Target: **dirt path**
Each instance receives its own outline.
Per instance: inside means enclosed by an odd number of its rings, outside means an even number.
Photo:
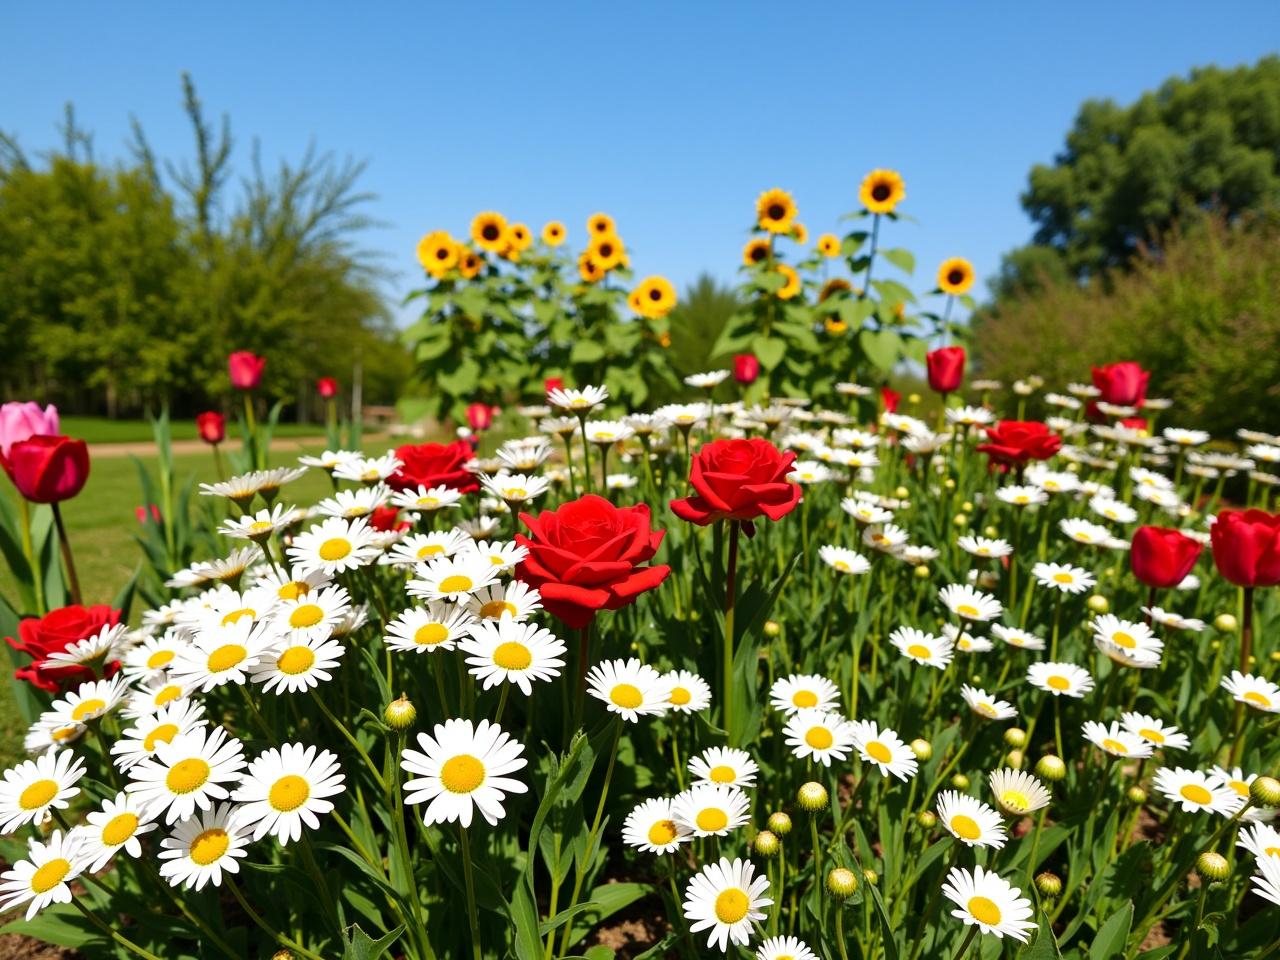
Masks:
[[[131,455],[148,456],[155,454],[155,443],[150,441],[90,444],[90,459],[120,457]],[[297,451],[323,445],[324,438],[320,436],[276,438],[271,442],[274,450]],[[208,444],[198,439],[173,440],[171,446],[174,454],[192,454],[208,451]],[[365,434],[362,441],[366,449],[377,450],[376,445],[388,441],[391,435],[385,433]]]

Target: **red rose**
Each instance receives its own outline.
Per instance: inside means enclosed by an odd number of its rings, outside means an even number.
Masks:
[[[1270,514],[1254,508],[1246,511],[1226,510],[1219,512],[1216,521],[1210,529],[1212,553],[1216,566],[1223,577],[1235,585],[1248,588],[1274,586],[1280,584],[1280,514]]]
[[[1061,437],[1050,432],[1046,424],[1039,422],[1011,421],[1000,421],[996,426],[987,429],[986,442],[978,446],[977,450],[988,454],[992,463],[1004,466],[1021,466],[1032,460],[1047,460],[1060,450],[1062,442]]]
[[[887,387],[880,387],[880,394],[881,401],[884,412],[891,413],[895,413],[901,398],[901,394]]]
[[[89,475],[90,465],[87,447],[84,441],[61,436],[37,435],[11,445],[7,456],[0,455],[0,464],[26,500],[37,503],[58,503],[75,497],[82,489]]]
[[[739,354],[734,356],[734,376],[736,381],[744,386],[754,383],[760,374],[760,362],[754,354]]]
[[[1149,424],[1147,418],[1135,417],[1121,419],[1118,425],[1130,430],[1141,432],[1148,432],[1149,428]]]
[[[231,383],[235,388],[243,390],[250,390],[258,387],[267,359],[248,351],[237,351],[230,354],[228,358],[228,366]]]
[[[52,611],[42,618],[26,618],[19,623],[19,640],[9,637],[5,640],[10,646],[33,657],[33,663],[14,672],[16,677],[50,693],[63,692],[95,677],[91,668],[76,664],[49,664],[47,660],[50,654],[62,652],[77,641],[96,635],[105,626],[115,626],[119,621],[121,612],[107,605],[98,605],[87,608],[74,605]],[[120,666],[118,661],[107,665],[106,676],[112,676]]]
[[[945,394],[953,392],[959,388],[963,379],[966,355],[963,347],[953,346],[938,349],[927,353],[926,360],[929,386],[936,392]]]
[[[1200,543],[1177,530],[1152,526],[1141,526],[1133,535],[1130,553],[1131,567],[1136,578],[1150,588],[1168,589],[1176,587],[1190,573],[1203,549]]]
[[[471,429],[475,431],[482,431],[488,429],[491,425],[498,408],[487,404],[477,402],[468,405],[466,409],[466,416]]]
[[[751,519],[763,515],[776,521],[794,509],[801,497],[800,488],[786,479],[795,459],[794,452],[783,453],[765,438],[716,440],[702,447],[693,458],[690,481],[696,492],[693,496],[671,501],[671,509],[680,518],[703,526],[721,519],[745,521],[744,527],[749,536],[753,531]]]
[[[408,530],[412,525],[407,521],[397,521],[399,513],[399,508],[394,506],[383,506],[375,509],[368,517],[369,526],[375,530],[385,532],[390,532],[396,530]]]
[[[321,398],[328,399],[334,398],[337,395],[339,387],[338,382],[335,378],[329,377],[321,377],[316,382],[316,386],[317,392]]]
[[[206,411],[197,415],[195,421],[200,438],[207,443],[215,445],[222,442],[225,438],[225,420],[222,414],[215,411]]]
[[[479,485],[474,475],[465,469],[465,465],[473,456],[473,449],[464,441],[459,440],[448,444],[430,443],[401,446],[395,450],[396,457],[402,461],[402,465],[387,481],[390,486],[397,490],[443,485],[464,493],[477,491]]]
[[[1128,361],[1091,368],[1093,383],[1101,392],[1097,399],[1119,406],[1140,407],[1144,400],[1150,376],[1137,362]]]
[[[642,566],[653,557],[665,533],[651,529],[649,507],[643,504],[621,509],[597,495],[586,495],[551,511],[544,511],[536,517],[523,513],[518,516],[530,535],[516,534],[515,541],[530,552],[517,568],[516,577],[539,590],[545,608],[572,629],[588,626],[599,609],[618,609],[633,602],[639,594],[657,587],[670,573],[669,565]]]

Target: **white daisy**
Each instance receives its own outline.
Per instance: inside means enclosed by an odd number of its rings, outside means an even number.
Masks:
[[[846,498],[841,501],[841,508],[862,525],[880,525],[889,523],[893,518],[894,514],[875,503],[851,498]]]
[[[315,467],[330,472],[341,465],[361,458],[362,454],[358,451],[340,450],[324,450],[319,456],[306,455],[298,457],[298,463],[304,466]]]
[[[1037,662],[1028,666],[1027,681],[1041,690],[1054,695],[1081,698],[1093,689],[1094,681],[1087,671],[1073,664],[1058,662]]]
[[[1137,518],[1137,511],[1125,503],[1120,502],[1109,496],[1104,496],[1100,494],[1091,498],[1089,502],[1090,509],[1097,514],[1107,519],[1124,524],[1133,523]]]
[[[1032,575],[1041,585],[1055,589],[1064,593],[1079,594],[1096,585],[1096,578],[1085,569],[1065,564],[1038,562],[1032,567]]]
[[[1251,794],[1250,789],[1252,782],[1258,778],[1256,773],[1246,774],[1239,766],[1229,769],[1216,765],[1210,769],[1211,775],[1233,790],[1242,801],[1250,799]],[[1253,806],[1242,815],[1243,820],[1252,822],[1269,821],[1275,817],[1275,809]]]
[[[1229,692],[1235,700],[1255,709],[1270,713],[1280,712],[1280,687],[1264,678],[1232,671],[1231,676],[1221,679],[1221,686]]]
[[[187,641],[178,631],[168,630],[161,636],[149,637],[125,654],[122,666],[123,675],[131,681],[152,679],[162,676],[176,657],[179,651],[186,646]]]
[[[729,375],[730,371],[726,369],[692,374],[684,377],[683,381],[686,385],[701,389],[712,389],[724,381]]]
[[[293,521],[295,508],[277,504],[272,507],[262,509],[253,514],[246,514],[237,518],[227,518],[218,529],[219,534],[235,539],[245,539],[260,542],[269,538],[276,532],[289,526]]]
[[[1280,864],[1280,832],[1274,826],[1264,823],[1255,823],[1241,830],[1237,839],[1237,845],[1246,850],[1256,858],[1261,859],[1267,858],[1275,860]]]
[[[470,666],[469,673],[483,683],[483,689],[487,690],[505,681],[516,684],[526,696],[532,695],[533,681],[550,680],[560,676],[565,664],[566,644],[545,628],[532,623],[520,622],[505,617],[500,620],[485,620],[470,625],[467,635],[457,643]]]
[[[159,743],[169,743],[177,737],[207,724],[203,705],[189,699],[181,699],[172,701],[152,712],[137,718],[134,726],[125,729],[118,740],[111,745],[112,761],[120,771],[126,771],[143,760],[153,756]]]
[[[1260,872],[1251,878],[1254,885],[1253,892],[1274,904],[1280,905],[1280,857],[1268,856],[1257,859],[1255,864]]]
[[[316,513],[323,516],[353,519],[369,516],[389,501],[392,495],[391,489],[383,483],[379,482],[373,485],[352,489],[337,490],[331,497],[319,501],[314,508]]]
[[[169,742],[156,742],[154,755],[140,762],[132,769],[126,790],[136,796],[147,817],[158,819],[163,813],[165,822],[170,824],[191,817],[197,808],[208,811],[215,800],[227,800],[230,788],[240,780],[245,763],[241,741],[228,735],[222,727],[197,727]]]
[[[301,837],[303,824],[314,831],[319,828],[319,815],[330,813],[335,806],[328,798],[342,793],[344,780],[336,756],[328,751],[297,743],[285,743],[279,748],[269,748],[248,764],[242,779],[231,796],[238,804],[237,817],[246,827],[254,826],[253,839],[258,840],[270,833],[284,846]]]
[[[891,523],[875,524],[867,526],[862,535],[862,539],[865,544],[880,552],[887,553],[893,553],[908,542],[908,534],[903,528]]]
[[[747,751],[725,747],[711,747],[689,760],[688,769],[698,780],[716,784],[746,788],[755,787],[755,778],[760,769]]]
[[[468,550],[478,556],[486,559],[501,573],[507,573],[524,560],[528,555],[528,548],[517,543],[480,540],[470,542],[464,550]]]
[[[995,934],[1000,939],[1007,936],[1025,943],[1037,925],[1032,919],[1033,913],[1031,901],[1021,895],[1021,891],[994,873],[977,865],[971,874],[967,869],[952,867],[942,888],[945,896],[960,908],[952,911],[952,916],[971,926],[976,925],[983,934]]]
[[[426,825],[455,821],[468,828],[477,808],[488,823],[494,825],[505,816],[503,801],[507,793],[526,793],[528,788],[526,784],[507,775],[526,767],[522,745],[487,719],[475,725],[468,719],[452,719],[435,725],[432,734],[420,733],[416,737],[421,750],[405,749],[401,767],[416,777],[405,783],[405,804],[427,803],[423,818]]]
[[[1206,625],[1204,620],[1184,617],[1174,612],[1165,610],[1159,607],[1152,607],[1142,606],[1141,611],[1149,616],[1152,621],[1168,628],[1186,630],[1194,632],[1200,632],[1204,630]]]
[[[587,688],[591,695],[605,703],[608,711],[616,713],[628,721],[637,722],[642,715],[661,715],[667,708],[670,691],[670,683],[653,667],[633,658],[626,660],[611,660],[595,664],[586,675]]]
[[[80,848],[90,872],[99,872],[122,848],[128,856],[137,859],[143,852],[138,837],[155,829],[157,825],[144,815],[135,798],[121,791],[113,798],[104,799],[100,808],[86,814],[86,824],[78,827],[73,831],[80,843]]]
[[[332,579],[330,575],[321,570],[304,570],[299,566],[286,571],[267,570],[258,582],[258,586],[273,597],[277,601],[285,601],[294,600],[330,583]]]
[[[756,951],[756,960],[821,960],[805,943],[793,936],[778,936],[769,938],[763,941]]]
[[[967,684],[961,684],[961,694],[966,703],[974,713],[986,719],[999,720],[1011,719],[1017,716],[1017,710],[1007,701],[999,700],[990,695],[984,689],[972,687]]]
[[[1226,816],[1232,816],[1245,802],[1230,787],[1225,785],[1215,776],[1192,770],[1162,767],[1156,771],[1152,782],[1155,789],[1168,799],[1179,804],[1184,812],[1192,813],[1206,810]]]
[[[1073,541],[1090,546],[1102,546],[1112,539],[1112,533],[1105,527],[1083,519],[1073,518],[1065,518],[1059,521],[1059,527],[1063,534]]]
[[[71,799],[82,792],[75,784],[85,775],[84,761],[69,749],[43,754],[33,760],[26,760],[5,771],[0,786],[0,834],[9,835],[28,823],[40,824],[51,809],[63,810],[67,808]]]
[[[971,847],[1003,847],[1008,838],[1004,823],[997,811],[979,800],[956,791],[947,790],[940,793],[937,799],[937,815],[944,827],[960,841]]]
[[[1179,732],[1175,726],[1171,725],[1166,726],[1162,721],[1149,715],[1135,712],[1123,712],[1121,718],[1121,724],[1128,731],[1157,747],[1184,750],[1190,748],[1190,739],[1184,734]]]
[[[789,716],[783,731],[786,745],[792,749],[792,754],[799,759],[810,759],[829,767],[833,759],[844,761],[854,743],[852,726],[848,720],[838,714],[819,708],[801,710]]]
[[[664,675],[664,680],[671,685],[667,705],[671,711],[679,713],[694,713],[707,708],[711,701],[711,690],[709,685],[701,676],[686,670],[673,670]]]
[[[889,642],[904,655],[919,664],[944,669],[953,659],[954,643],[950,639],[935,636],[912,627],[897,627],[889,636]]]
[[[514,580],[502,585],[493,585],[478,591],[469,598],[466,607],[467,611],[475,617],[482,620],[512,619],[518,621],[528,620],[536,611],[542,609],[541,595],[537,590],[518,580]]]
[[[55,830],[44,843],[34,838],[28,841],[27,858],[17,862],[0,876],[0,910],[6,910],[24,903],[28,904],[24,919],[29,921],[42,909],[52,903],[70,903],[73,896],[68,882],[79,876],[87,866],[78,837]]]
[[[833,569],[842,574],[851,575],[863,574],[870,570],[870,562],[862,555],[852,550],[842,547],[826,545],[819,548],[819,557]]]
[[[375,533],[364,518],[349,520],[338,517],[331,517],[294,537],[287,551],[290,561],[305,571],[319,570],[331,575],[363,566],[374,561],[380,553],[373,543]]]
[[[128,688],[124,675],[118,674],[109,680],[86,681],[64,697],[53,702],[49,710],[42,715],[42,719],[64,725],[71,723],[88,723],[102,717],[117,706],[125,698]]]
[[[1092,627],[1095,643],[1104,653],[1108,653],[1108,647],[1115,649],[1120,656],[1112,659],[1154,664],[1160,661],[1164,644],[1152,632],[1149,627],[1142,623],[1122,620],[1110,614],[1103,614],[1093,620]]]
[[[23,748],[28,754],[37,755],[60,749],[73,743],[86,733],[88,728],[85,724],[73,724],[46,723],[38,720],[29,727],[24,737]]]
[[[1132,759],[1149,757],[1152,753],[1151,743],[1137,734],[1124,729],[1117,722],[1112,722],[1109,726],[1095,721],[1085,721],[1082,727],[1083,735],[1097,747],[1112,756]]]
[[[280,600],[270,613],[270,618],[288,641],[323,640],[333,632],[334,627],[346,614],[350,606],[350,596],[344,587],[332,584],[291,600]]]
[[[395,493],[390,500],[392,504],[406,510],[425,512],[429,513],[454,507],[462,500],[464,494],[449,487],[441,485],[429,488],[420,484],[415,488],[406,488]]]
[[[894,731],[888,728],[879,728],[874,721],[860,720],[852,723],[853,743],[862,761],[876,764],[882,775],[893,775],[904,782],[917,774],[918,762],[913,752]]]
[[[672,800],[672,815],[676,823],[688,829],[695,837],[722,836],[746,824],[749,819],[749,799],[744,791],[734,786],[705,782],[697,782]]]
[[[992,650],[994,645],[988,638],[977,636],[959,625],[951,623],[942,623],[941,629],[945,638],[953,643],[956,650],[966,653],[983,653]]]
[[[1009,485],[996,489],[996,496],[1003,502],[1016,506],[1024,506],[1044,504],[1048,502],[1048,495],[1042,490],[1034,486],[1018,485]]]
[[[353,482],[369,484],[377,484],[388,479],[396,473],[403,464],[392,451],[377,457],[358,456],[335,466],[332,472],[335,478],[348,480]]]
[[[467,631],[476,621],[474,617],[466,608],[444,601],[438,601],[423,607],[415,607],[404,610],[385,626],[384,642],[393,650],[420,653],[454,649],[456,643],[464,637]]]
[[[504,471],[492,476],[484,475],[480,476],[480,482],[483,487],[508,504],[518,503],[523,504],[544,494],[550,487],[550,481],[544,477],[521,473],[510,473]],[[591,424],[587,424],[590,432]]]
[[[245,617],[226,625],[204,626],[198,631],[190,645],[180,653],[171,670],[171,677],[175,682],[206,692],[227,683],[244,684],[247,680],[249,671],[259,663],[277,640],[274,624],[253,621]]]
[[[263,692],[292,693],[301,692],[318,686],[320,682],[332,679],[331,669],[338,665],[345,651],[343,645],[328,638],[305,637],[301,638],[286,638],[266,652],[258,663],[251,668],[250,681],[263,684]]]
[[[988,782],[997,805],[1008,814],[1014,816],[1022,816],[1047,806],[1050,801],[1050,793],[1035,776],[1024,771],[1005,768],[990,771]]]
[[[187,684],[176,682],[170,678],[162,677],[147,684],[131,694],[123,710],[124,715],[132,719],[148,716],[165,706],[188,697],[192,689]]]
[[[972,555],[984,558],[1000,558],[1011,555],[1013,551],[1011,544],[1003,539],[994,539],[980,536],[966,535],[958,538],[957,543],[961,549]]]
[[[950,584],[940,589],[939,598],[952,614],[969,621],[984,622],[994,620],[1003,614],[1003,605],[990,595],[963,584]]]
[[[485,557],[473,552],[460,552],[452,557],[440,557],[418,567],[416,577],[407,583],[408,595],[434,601],[448,600],[460,604],[466,603],[472,594],[494,583],[500,570]]]
[[[1007,644],[1018,648],[1038,651],[1045,649],[1046,643],[1043,639],[1029,632],[1018,628],[1005,626],[1001,624],[992,624],[991,633]]]
[[[84,665],[97,666],[122,655],[126,646],[125,639],[127,628],[124,624],[108,625],[103,626],[96,634],[76,641],[67,645],[61,650],[48,654],[47,661],[53,664],[64,665]]]
[[[163,839],[158,857],[163,861],[158,872],[173,886],[183,885],[187,889],[199,890],[209,884],[220,886],[223,873],[239,873],[238,859],[244,857],[249,839],[249,827],[239,819],[239,811],[230,804],[218,804],[179,823],[170,836]]]
[[[684,842],[692,838],[692,830],[685,824],[675,821],[671,801],[666,798],[652,798],[642,802],[629,813],[623,824],[622,835],[624,842],[631,846],[647,852],[660,855],[673,852]]]
[[[690,881],[685,889],[684,914],[693,933],[711,929],[707,944],[727,953],[729,941],[744,947],[749,942],[753,923],[764,920],[766,915],[763,909],[774,902],[763,895],[768,892],[769,882],[765,876],[756,877],[754,865],[748,860],[722,858],[716,863],[706,864]]]
[[[441,557],[451,557],[472,543],[471,538],[464,532],[455,528],[449,530],[410,534],[397,543],[378,561],[382,564],[401,566],[412,566]]]

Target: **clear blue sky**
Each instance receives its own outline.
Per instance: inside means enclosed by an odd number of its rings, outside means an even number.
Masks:
[[[945,255],[967,255],[984,278],[996,269],[1002,252],[1028,239],[1030,226],[1017,201],[1032,163],[1053,158],[1082,99],[1107,96],[1124,102],[1193,65],[1250,63],[1280,44],[1280,2],[1123,2],[724,4],[687,1],[649,4],[223,3],[5,3],[0,11],[6,54],[0,61],[0,125],[31,151],[54,145],[64,103],[72,100],[101,157],[122,155],[131,112],[139,118],[162,157],[187,157],[192,145],[180,102],[179,74],[190,70],[210,114],[229,113],[243,163],[256,136],[266,158],[298,157],[308,144],[371,161],[363,185],[380,196],[371,213],[389,225],[366,238],[398,273],[388,290],[399,297],[416,281],[413,244],[429,228],[463,234],[474,212],[493,208],[538,228],[546,219],[563,218],[580,241],[586,216],[599,209],[614,214],[639,274],[663,273],[682,285],[704,270],[732,279],[757,193],[775,185],[791,190],[812,233],[828,230],[855,204],[857,182],[871,167],[892,166],[905,176],[912,222],[896,226],[889,241],[916,251],[921,290]]]

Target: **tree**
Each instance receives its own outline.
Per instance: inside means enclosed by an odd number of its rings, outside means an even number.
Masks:
[[[1089,100],[1082,105],[1062,151],[1051,164],[1034,166],[1021,203],[1036,225],[1032,255],[1020,250],[1009,254],[992,290],[999,294],[1036,281],[1041,273],[1067,273],[1081,278],[1130,263],[1143,245],[1166,232],[1179,216],[1195,209],[1214,209],[1230,220],[1245,212],[1275,206],[1280,197],[1280,58],[1266,57],[1255,65],[1229,69],[1214,67],[1193,70],[1187,78],[1172,78],[1125,108],[1109,100]],[[1049,265],[1056,255],[1063,269]]]

